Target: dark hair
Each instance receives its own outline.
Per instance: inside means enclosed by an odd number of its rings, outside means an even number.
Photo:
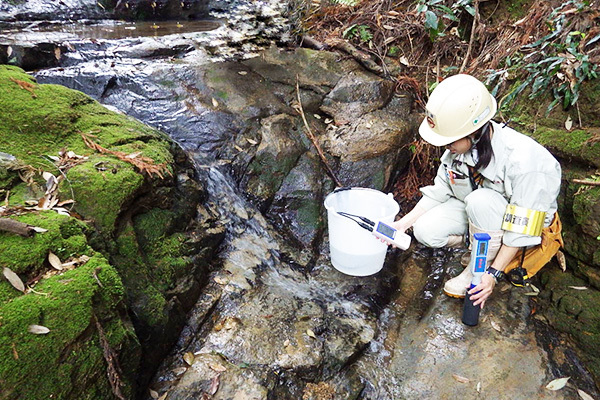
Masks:
[[[484,126],[482,126],[474,138],[479,139],[476,145],[477,150],[479,159],[475,167],[476,170],[487,167],[489,164],[494,154],[491,144],[491,136],[493,128],[491,122],[487,122]]]

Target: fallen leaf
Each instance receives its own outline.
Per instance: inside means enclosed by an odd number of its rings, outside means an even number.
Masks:
[[[221,276],[215,276],[214,279],[215,282],[220,285],[225,285],[229,283],[229,280]]]
[[[388,25],[382,25],[383,28],[389,30],[393,30],[395,29],[394,26]]]
[[[245,71],[239,71],[238,74],[241,75],[247,75],[247,72]]]
[[[193,353],[192,352],[188,352],[184,354],[183,358],[186,363],[191,366],[194,362],[195,357]]]
[[[410,66],[410,64],[407,58],[408,57],[402,56],[399,60],[401,64],[402,64],[406,66]]]
[[[141,152],[136,152],[134,153],[128,154],[126,157],[126,158],[133,159],[137,157],[141,154],[143,153]]]
[[[490,320],[492,328],[497,331],[500,332],[502,331],[500,327],[494,320]]]
[[[49,230],[39,227],[33,227],[30,229],[32,229],[38,233],[43,233],[48,231]]]
[[[591,396],[585,392],[579,389],[577,391],[580,397],[584,400],[594,400],[592,396]]]
[[[244,152],[244,149],[237,145],[234,145],[234,148],[240,152]]]
[[[283,344],[284,347],[286,347],[290,345],[290,340],[288,339],[286,339]]]
[[[13,50],[11,46],[8,46],[6,50],[7,52],[7,58],[10,58],[13,52]]]
[[[252,139],[248,138],[245,139],[249,142],[249,143],[253,145],[257,145],[258,143],[258,142]]]
[[[573,122],[570,116],[568,116],[565,122],[565,127],[569,132],[572,128],[573,124]]]
[[[307,329],[306,332],[306,333],[308,336],[316,339],[317,338],[315,334],[311,329]]]
[[[477,392],[480,393],[481,389],[481,382],[478,382],[476,388]]]
[[[469,383],[470,381],[471,380],[467,378],[459,375],[453,374],[452,377],[457,381],[461,383]]]
[[[587,290],[588,288],[589,287],[581,286],[570,286],[568,287],[576,290]]]
[[[35,334],[41,335],[42,334],[46,334],[50,332],[50,331],[47,327],[39,325],[29,325],[28,330],[28,332]]]
[[[56,269],[57,270],[62,270],[63,268],[62,263],[59,258],[58,256],[51,252],[49,252],[48,256],[48,260],[52,267]]]
[[[3,267],[3,274],[8,281],[10,282],[13,287],[22,292],[26,291],[25,290],[25,287],[21,279],[19,278],[17,274],[7,267]]]
[[[212,98],[212,103],[214,107],[218,107],[219,105],[218,101],[216,99]]]
[[[208,391],[208,392],[210,395],[214,395],[218,390],[220,382],[220,375],[216,375],[211,381],[211,385]]]
[[[546,387],[547,389],[555,391],[558,390],[562,389],[567,383],[570,378],[571,377],[562,377],[564,378],[559,378],[555,379],[549,383]]]
[[[149,389],[150,396],[154,399],[158,399],[159,396],[158,392],[155,391],[151,389]]]
[[[54,53],[56,60],[60,60],[61,56],[61,51],[60,47],[56,47],[54,51]]]
[[[224,366],[218,363],[213,362],[209,362],[208,365],[211,369],[217,372],[223,372],[227,371],[227,368]]]
[[[557,259],[562,270],[564,273],[566,270],[566,260],[565,256],[563,252],[559,250],[556,255]]]

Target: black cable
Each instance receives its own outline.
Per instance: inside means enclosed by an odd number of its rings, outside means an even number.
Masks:
[[[369,219],[368,218],[344,212],[337,212],[338,214],[347,218],[355,222],[360,226],[365,229],[371,232],[373,231],[373,226],[374,228],[375,223]],[[353,218],[357,218],[361,220],[362,222],[357,221]]]

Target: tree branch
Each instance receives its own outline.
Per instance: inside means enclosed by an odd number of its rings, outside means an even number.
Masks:
[[[26,237],[30,237],[34,235],[35,231],[32,226],[9,218],[0,218],[0,231],[5,231],[17,234]]]

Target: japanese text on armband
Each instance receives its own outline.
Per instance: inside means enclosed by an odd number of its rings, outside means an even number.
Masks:
[[[506,209],[502,225],[503,230],[534,236],[540,236],[543,228],[545,217],[545,212],[529,209],[515,205],[509,204]]]

